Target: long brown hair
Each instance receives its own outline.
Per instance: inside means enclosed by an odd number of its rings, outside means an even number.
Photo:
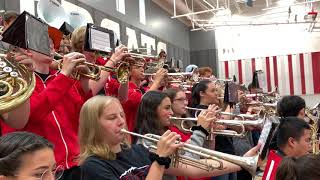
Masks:
[[[80,112],[79,138],[80,146],[80,165],[89,157],[95,155],[108,160],[113,160],[116,158],[115,153],[111,152],[110,147],[104,143],[103,129],[100,124],[99,120],[105,108],[109,106],[114,102],[119,103],[120,107],[121,107],[119,100],[113,97],[107,96],[94,96],[85,102]],[[123,143],[129,146],[129,136],[126,136]]]

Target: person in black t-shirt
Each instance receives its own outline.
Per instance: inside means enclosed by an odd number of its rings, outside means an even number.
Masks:
[[[170,156],[179,147],[184,145],[175,143],[179,136],[171,131],[167,131],[161,136],[160,140],[157,144],[156,154],[151,155],[146,148],[141,145],[132,145],[130,148],[129,140],[129,136],[124,135],[121,130],[126,127],[125,115],[119,102],[116,98],[105,96],[96,96],[89,99],[82,107],[80,115],[79,137],[80,145],[80,157],[81,179],[86,180],[93,179],[97,180],[116,179],[151,179],[153,180],[162,179],[164,173],[176,176],[184,176],[199,177],[219,175],[232,172],[239,171],[241,168],[237,165],[223,161],[224,170],[219,170],[207,171],[191,166],[183,166],[176,168],[171,167],[165,170],[165,165],[168,165],[166,157]],[[256,154],[258,147],[246,153],[247,157]],[[208,160],[209,163],[213,161]]]
[[[215,83],[209,80],[203,80],[193,86],[192,91],[191,107],[196,108],[203,109],[207,109],[210,104],[213,104],[220,105],[220,102],[218,98],[219,94],[218,92],[218,88]],[[217,135],[215,139],[215,144],[214,146],[215,150],[226,153],[231,154],[235,154],[234,146],[233,145],[233,141],[231,137],[221,136],[223,135]],[[219,177],[215,177],[212,179],[219,180],[235,180],[236,176],[233,172],[232,174],[227,174]],[[231,109],[228,105],[228,111],[231,111]],[[226,119],[231,119],[228,117],[226,117]],[[214,145],[210,145],[211,147]]]

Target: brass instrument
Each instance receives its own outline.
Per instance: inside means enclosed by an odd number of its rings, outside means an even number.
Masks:
[[[16,108],[17,107],[25,102],[31,95],[35,87],[35,76],[32,70],[28,69],[25,65],[17,63],[13,60],[7,58],[6,54],[0,54],[0,114],[2,114]]]
[[[217,124],[229,126],[237,126],[241,128],[241,132],[239,133],[235,131],[231,130],[211,130],[210,134],[221,135],[244,138],[246,132],[245,127],[248,126],[262,127],[265,121],[265,118],[260,118],[256,120],[226,120],[224,119],[215,121],[216,125]],[[199,119],[195,118],[186,118],[170,117],[170,120],[175,121],[180,120],[181,122],[181,128],[186,132],[191,132],[191,129],[185,128],[185,123],[189,121],[195,122]]]
[[[220,112],[216,112],[221,115],[226,115],[234,117],[242,118],[243,120],[246,119],[256,119],[260,116],[256,114],[255,115],[249,114],[238,114],[226,112],[218,111]],[[198,108],[186,107],[186,109],[190,110],[195,111],[195,118],[197,118],[197,117],[201,110],[202,111],[208,111],[208,109],[202,109]]]
[[[167,73],[167,76],[172,77],[179,77],[183,78],[186,77],[190,77],[190,81],[191,80],[195,82],[198,82],[199,74],[194,70],[193,72],[189,72],[173,73]],[[144,76],[154,76],[157,74],[155,73],[144,73]],[[182,81],[176,81],[180,83]]]
[[[105,66],[102,66],[87,62],[82,63],[87,66],[88,66],[89,70],[90,71],[86,73],[82,72],[77,72],[72,76],[76,79],[80,79],[80,76],[83,76],[96,81],[99,80],[101,72],[101,71],[114,72],[116,73],[118,81],[122,84],[128,82],[129,78],[130,71],[129,68],[129,64],[127,63],[122,63],[116,68],[109,67]],[[55,56],[62,58],[63,58],[60,54],[56,53],[55,52]],[[59,68],[60,70],[62,65],[61,63],[63,62],[59,62]]]
[[[306,108],[305,111],[306,117],[310,120],[309,122],[311,129],[311,139],[312,153],[318,155],[320,153],[319,146],[318,129],[319,131],[318,124],[319,117],[317,117],[313,115],[314,108]],[[317,115],[319,116],[319,112],[316,113],[318,113]]]
[[[153,55],[149,55],[136,53],[129,52],[128,54],[132,57],[139,58],[157,58],[157,57]]]
[[[186,143],[185,143],[183,147],[178,150],[175,154],[171,156],[171,167],[178,167],[180,163],[188,165],[209,171],[216,169],[223,169],[223,163],[221,160],[227,161],[238,165],[245,169],[249,172],[254,176],[257,168],[257,164],[259,155],[251,157],[242,157],[211,150]],[[143,135],[135,133],[122,129],[121,132],[132,135],[137,137],[142,138],[142,144],[151,151],[156,151],[156,145],[160,138],[160,136],[152,134],[147,134]],[[198,156],[203,159],[210,160],[210,159],[218,162],[219,164],[218,166],[214,166],[206,162],[200,161],[199,159],[195,159],[183,156],[184,152],[188,152]]]

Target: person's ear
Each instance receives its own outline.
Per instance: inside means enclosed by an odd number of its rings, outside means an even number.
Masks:
[[[298,117],[303,118],[305,117],[305,108],[301,109],[298,113]]]
[[[294,148],[296,144],[296,142],[294,138],[290,137],[287,142],[287,143],[290,148]]]
[[[203,97],[205,93],[206,92],[200,91],[199,95],[201,96],[199,97]]]

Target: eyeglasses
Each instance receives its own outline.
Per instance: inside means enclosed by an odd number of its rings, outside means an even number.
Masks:
[[[64,169],[62,165],[60,165],[58,166],[50,172],[49,169],[48,169],[42,173],[42,175],[40,179],[38,180],[46,180],[51,178],[49,177],[53,177],[51,176],[55,177],[55,180],[59,180],[62,176],[64,171]]]
[[[62,165],[57,166],[56,168],[51,171],[48,169],[45,170],[41,175],[41,177],[36,177],[35,180],[48,180],[52,179],[53,176],[55,180],[59,180],[62,176],[64,171],[64,169]],[[14,177],[23,177],[20,175],[14,175]]]

